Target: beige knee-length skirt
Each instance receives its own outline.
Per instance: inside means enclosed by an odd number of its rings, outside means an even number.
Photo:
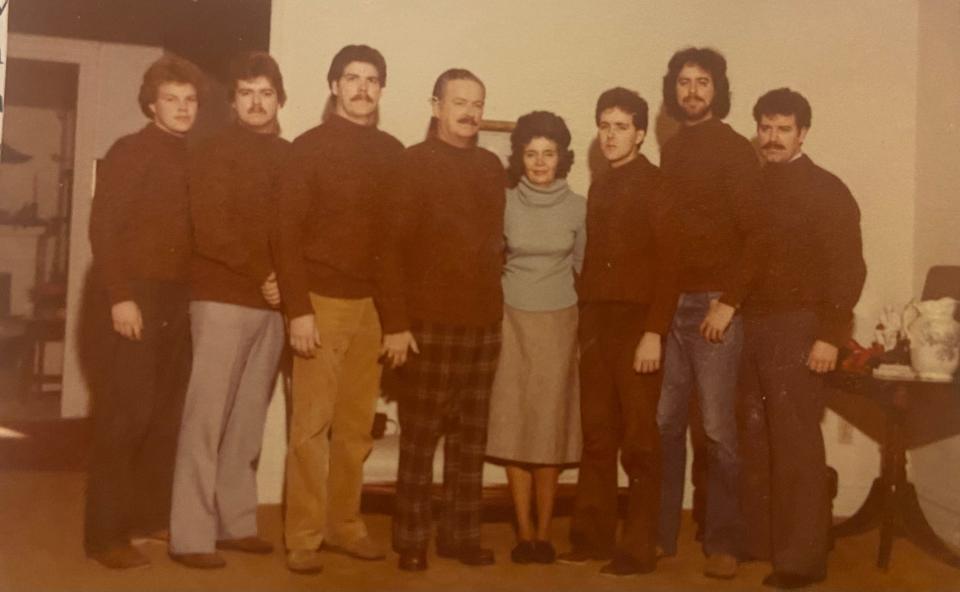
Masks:
[[[501,353],[491,395],[486,452],[488,456],[513,462],[539,464],[558,464],[579,463],[582,445],[579,402],[578,355],[577,335],[578,311],[576,306],[555,311],[531,312],[505,306]]]

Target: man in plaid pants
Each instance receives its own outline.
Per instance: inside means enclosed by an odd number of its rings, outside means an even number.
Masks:
[[[433,91],[433,117],[427,140],[402,153],[392,188],[395,202],[381,259],[383,287],[380,310],[384,336],[383,354],[392,366],[400,367],[403,387],[399,404],[401,435],[393,541],[401,570],[416,571],[426,569],[426,551],[432,531],[431,496],[433,458],[440,435],[445,436],[443,504],[438,526],[437,554],[470,565],[488,565],[494,562],[493,552],[480,546],[480,523],[482,480],[489,397],[499,352],[502,297],[500,280],[503,252],[504,169],[495,155],[475,145],[483,110],[485,87],[469,70],[451,69],[439,76]]]

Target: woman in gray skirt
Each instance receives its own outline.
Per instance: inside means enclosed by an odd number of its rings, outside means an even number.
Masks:
[[[507,251],[502,280],[505,301],[502,351],[490,401],[487,456],[505,464],[517,520],[519,541],[510,556],[515,563],[553,563],[555,552],[549,540],[555,493],[561,465],[579,462],[581,451],[577,339],[578,313],[574,274],[579,273],[584,251],[586,199],[570,190],[565,179],[573,161],[570,133],[563,119],[549,112],[536,111],[520,117],[512,134],[508,174],[513,187],[507,190],[504,229]],[[531,498],[536,500],[537,524],[531,523]]]

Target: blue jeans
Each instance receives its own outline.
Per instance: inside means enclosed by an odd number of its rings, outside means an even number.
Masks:
[[[710,301],[721,296],[720,292],[681,293],[666,346],[663,381],[657,415],[657,421],[661,439],[663,474],[658,541],[667,554],[676,553],[685,478],[687,429],[690,397],[697,392],[707,443],[707,488],[706,521],[703,545],[706,555],[721,553],[739,555],[742,523],[739,507],[738,488],[739,463],[737,445],[736,403],[738,370],[743,342],[743,329],[740,315],[735,316],[726,332],[722,343],[715,344],[707,342],[698,330],[709,308]]]

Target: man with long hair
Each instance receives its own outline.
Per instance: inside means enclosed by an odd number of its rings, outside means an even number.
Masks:
[[[762,253],[763,225],[760,208],[759,164],[751,143],[722,121],[730,110],[730,88],[724,56],[709,48],[689,48],[677,52],[671,59],[663,83],[663,105],[668,114],[682,124],[679,132],[662,147],[661,164],[677,259],[679,299],[666,345],[663,382],[657,415],[663,454],[663,482],[659,537],[662,555],[676,554],[684,481],[689,400],[696,391],[707,441],[707,507],[703,545],[707,560],[704,575],[729,579],[736,575],[742,529],[738,494],[739,460],[737,446],[736,400],[737,371],[743,341],[742,320],[736,312],[756,275]]]

